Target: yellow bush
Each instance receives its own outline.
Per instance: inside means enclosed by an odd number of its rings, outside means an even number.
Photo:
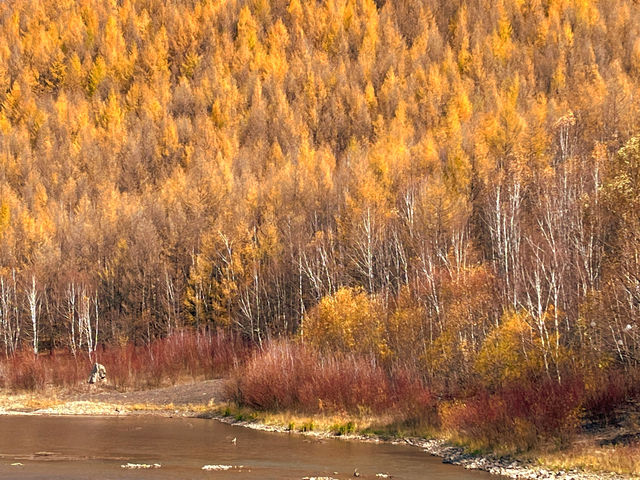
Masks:
[[[535,332],[527,321],[528,316],[525,312],[515,313],[505,313],[499,326],[495,328],[486,338],[475,362],[475,370],[487,384],[495,386],[523,379],[532,372],[544,369],[540,350],[536,347],[538,343]]]
[[[347,352],[386,354],[387,348],[382,336],[381,313],[381,307],[378,301],[359,288],[342,287],[332,296],[324,297],[305,319],[302,334],[304,340],[323,349],[328,349]]]

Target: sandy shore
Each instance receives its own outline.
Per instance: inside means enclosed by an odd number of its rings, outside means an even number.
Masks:
[[[181,416],[208,418],[236,426],[264,431],[304,435],[323,438],[336,437],[335,433],[321,430],[307,431],[292,430],[282,425],[270,425],[256,421],[239,420],[233,415],[224,416],[223,389],[223,380],[210,380],[188,384],[125,393],[106,388],[71,392],[52,392],[45,395],[33,394],[10,394],[0,392],[0,415],[73,415],[106,416],[136,415]],[[337,437],[345,440],[407,444],[422,449],[425,453],[439,457],[446,463],[516,479],[597,480],[628,480],[640,478],[612,473],[591,473],[574,470],[568,471],[553,471],[523,460],[486,455],[482,456],[472,455],[439,439],[407,438],[388,439],[379,437],[348,434]]]

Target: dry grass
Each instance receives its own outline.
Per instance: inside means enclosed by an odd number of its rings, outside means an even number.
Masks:
[[[328,413],[320,414],[305,414],[291,410],[274,412],[257,410],[244,406],[239,406],[234,403],[216,406],[208,412],[239,421],[246,421],[272,427],[279,431],[312,432],[322,435],[342,436],[347,435],[355,435],[363,437],[400,438],[406,436],[419,436],[430,438],[436,436],[436,431],[428,427],[418,430],[408,427],[401,415],[393,412],[373,415],[369,414]]]
[[[43,409],[57,407],[63,403],[54,392],[50,392],[48,395],[36,394],[24,394],[8,394],[0,395],[0,411],[11,411],[26,412]]]
[[[599,446],[576,446],[564,451],[540,454],[535,456],[540,463],[550,468],[558,470],[578,469],[595,472],[612,472],[629,475],[640,475],[640,443],[635,445]]]

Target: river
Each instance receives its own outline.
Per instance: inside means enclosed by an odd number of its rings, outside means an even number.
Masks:
[[[385,473],[395,479],[470,480],[497,479],[485,473],[475,472],[448,465],[414,447],[399,445],[368,443],[335,439],[317,439],[304,436],[263,432],[224,424],[211,420],[187,418],[168,418],[144,416],[106,417],[68,417],[2,416],[0,420],[0,479],[225,479],[301,479],[305,477],[331,477],[337,479],[352,478],[356,467],[361,479],[378,479]],[[122,468],[125,464],[148,465],[158,464],[159,468],[147,469]],[[207,464],[211,470],[202,470]],[[227,471],[216,469],[230,467]]]

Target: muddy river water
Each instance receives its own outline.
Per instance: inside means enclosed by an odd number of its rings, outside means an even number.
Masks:
[[[352,478],[356,467],[361,479],[380,479],[384,473],[395,479],[476,480],[497,478],[484,473],[467,471],[459,467],[448,465],[414,447],[330,439],[316,439],[303,436],[262,432],[202,419],[143,417],[64,417],[2,416],[0,420],[0,479],[268,479],[300,479],[310,477]],[[128,464],[160,466],[155,468],[122,468]]]

